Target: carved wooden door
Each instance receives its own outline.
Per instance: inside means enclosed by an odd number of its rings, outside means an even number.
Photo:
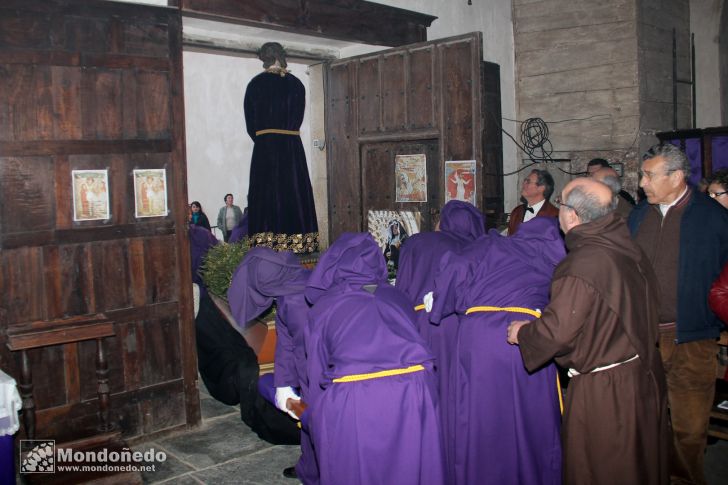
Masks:
[[[483,210],[483,118],[481,113],[482,101],[482,38],[480,32],[465,35],[411,45],[332,62],[327,68],[326,89],[327,104],[326,108],[328,182],[330,235],[331,242],[344,231],[366,231],[368,210],[406,210],[419,211],[422,218],[422,230],[432,230],[438,211],[445,202],[445,161],[476,160],[476,204]],[[396,202],[395,156],[404,154],[425,154],[427,166],[427,202]]]
[[[122,3],[81,0],[4,0],[0,5],[0,214],[0,368],[19,378],[20,357],[7,349],[8,336],[31,329],[41,333],[49,324],[60,325],[82,315],[103,315],[113,322],[114,336],[107,338],[112,421],[128,438],[197,423],[200,419],[192,308],[189,245],[186,232],[186,177],[181,65],[181,19],[176,9]],[[34,387],[38,438],[67,438],[97,424],[95,346],[79,329],[80,342],[36,348],[28,352]],[[153,188],[140,189],[137,170],[151,170]]]

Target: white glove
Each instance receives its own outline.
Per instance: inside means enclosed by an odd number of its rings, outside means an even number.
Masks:
[[[293,419],[299,420],[299,417],[292,411],[286,407],[287,399],[299,400],[301,399],[299,395],[298,396],[290,385],[285,387],[277,387],[276,390],[275,397],[276,407],[282,411],[288,413]]]
[[[425,294],[423,298],[423,302],[425,306],[425,311],[429,313],[432,311],[432,308],[434,300],[433,292],[431,290],[429,293]]]

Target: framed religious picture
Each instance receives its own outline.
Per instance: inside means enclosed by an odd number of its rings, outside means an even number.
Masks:
[[[106,220],[110,218],[110,208],[108,186],[108,170],[72,170],[73,217],[73,221]]]
[[[378,211],[370,210],[368,213],[368,229],[381,249],[387,263],[390,273],[398,267],[399,251],[401,245],[408,237],[420,232],[421,222],[421,215],[419,211],[402,211],[382,210]]]
[[[476,160],[470,160],[468,161],[445,161],[445,202],[455,199],[467,202],[476,205]]]
[[[425,154],[412,154],[408,155],[395,155],[396,202],[427,202],[426,155]]]
[[[166,169],[134,169],[133,173],[135,200],[135,217],[139,218],[167,216],[168,212],[167,203],[167,194],[166,173]]]

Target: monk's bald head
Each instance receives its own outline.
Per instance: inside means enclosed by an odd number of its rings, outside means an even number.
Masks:
[[[562,191],[562,198],[563,204],[569,209],[575,212],[578,217],[580,223],[587,223],[604,216],[611,212],[615,209],[615,200],[612,191],[607,185],[592,178],[577,178],[568,183]]]
[[[592,178],[603,183],[609,187],[612,191],[615,196],[620,192],[622,187],[620,179],[618,174],[613,168],[609,167],[603,167],[598,170],[592,174]]]

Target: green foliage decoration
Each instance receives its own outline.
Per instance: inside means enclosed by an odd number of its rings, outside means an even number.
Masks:
[[[211,248],[205,256],[198,271],[209,292],[227,300],[227,293],[231,283],[233,274],[250,248],[248,238],[245,238],[240,241],[233,243],[222,243]]]

